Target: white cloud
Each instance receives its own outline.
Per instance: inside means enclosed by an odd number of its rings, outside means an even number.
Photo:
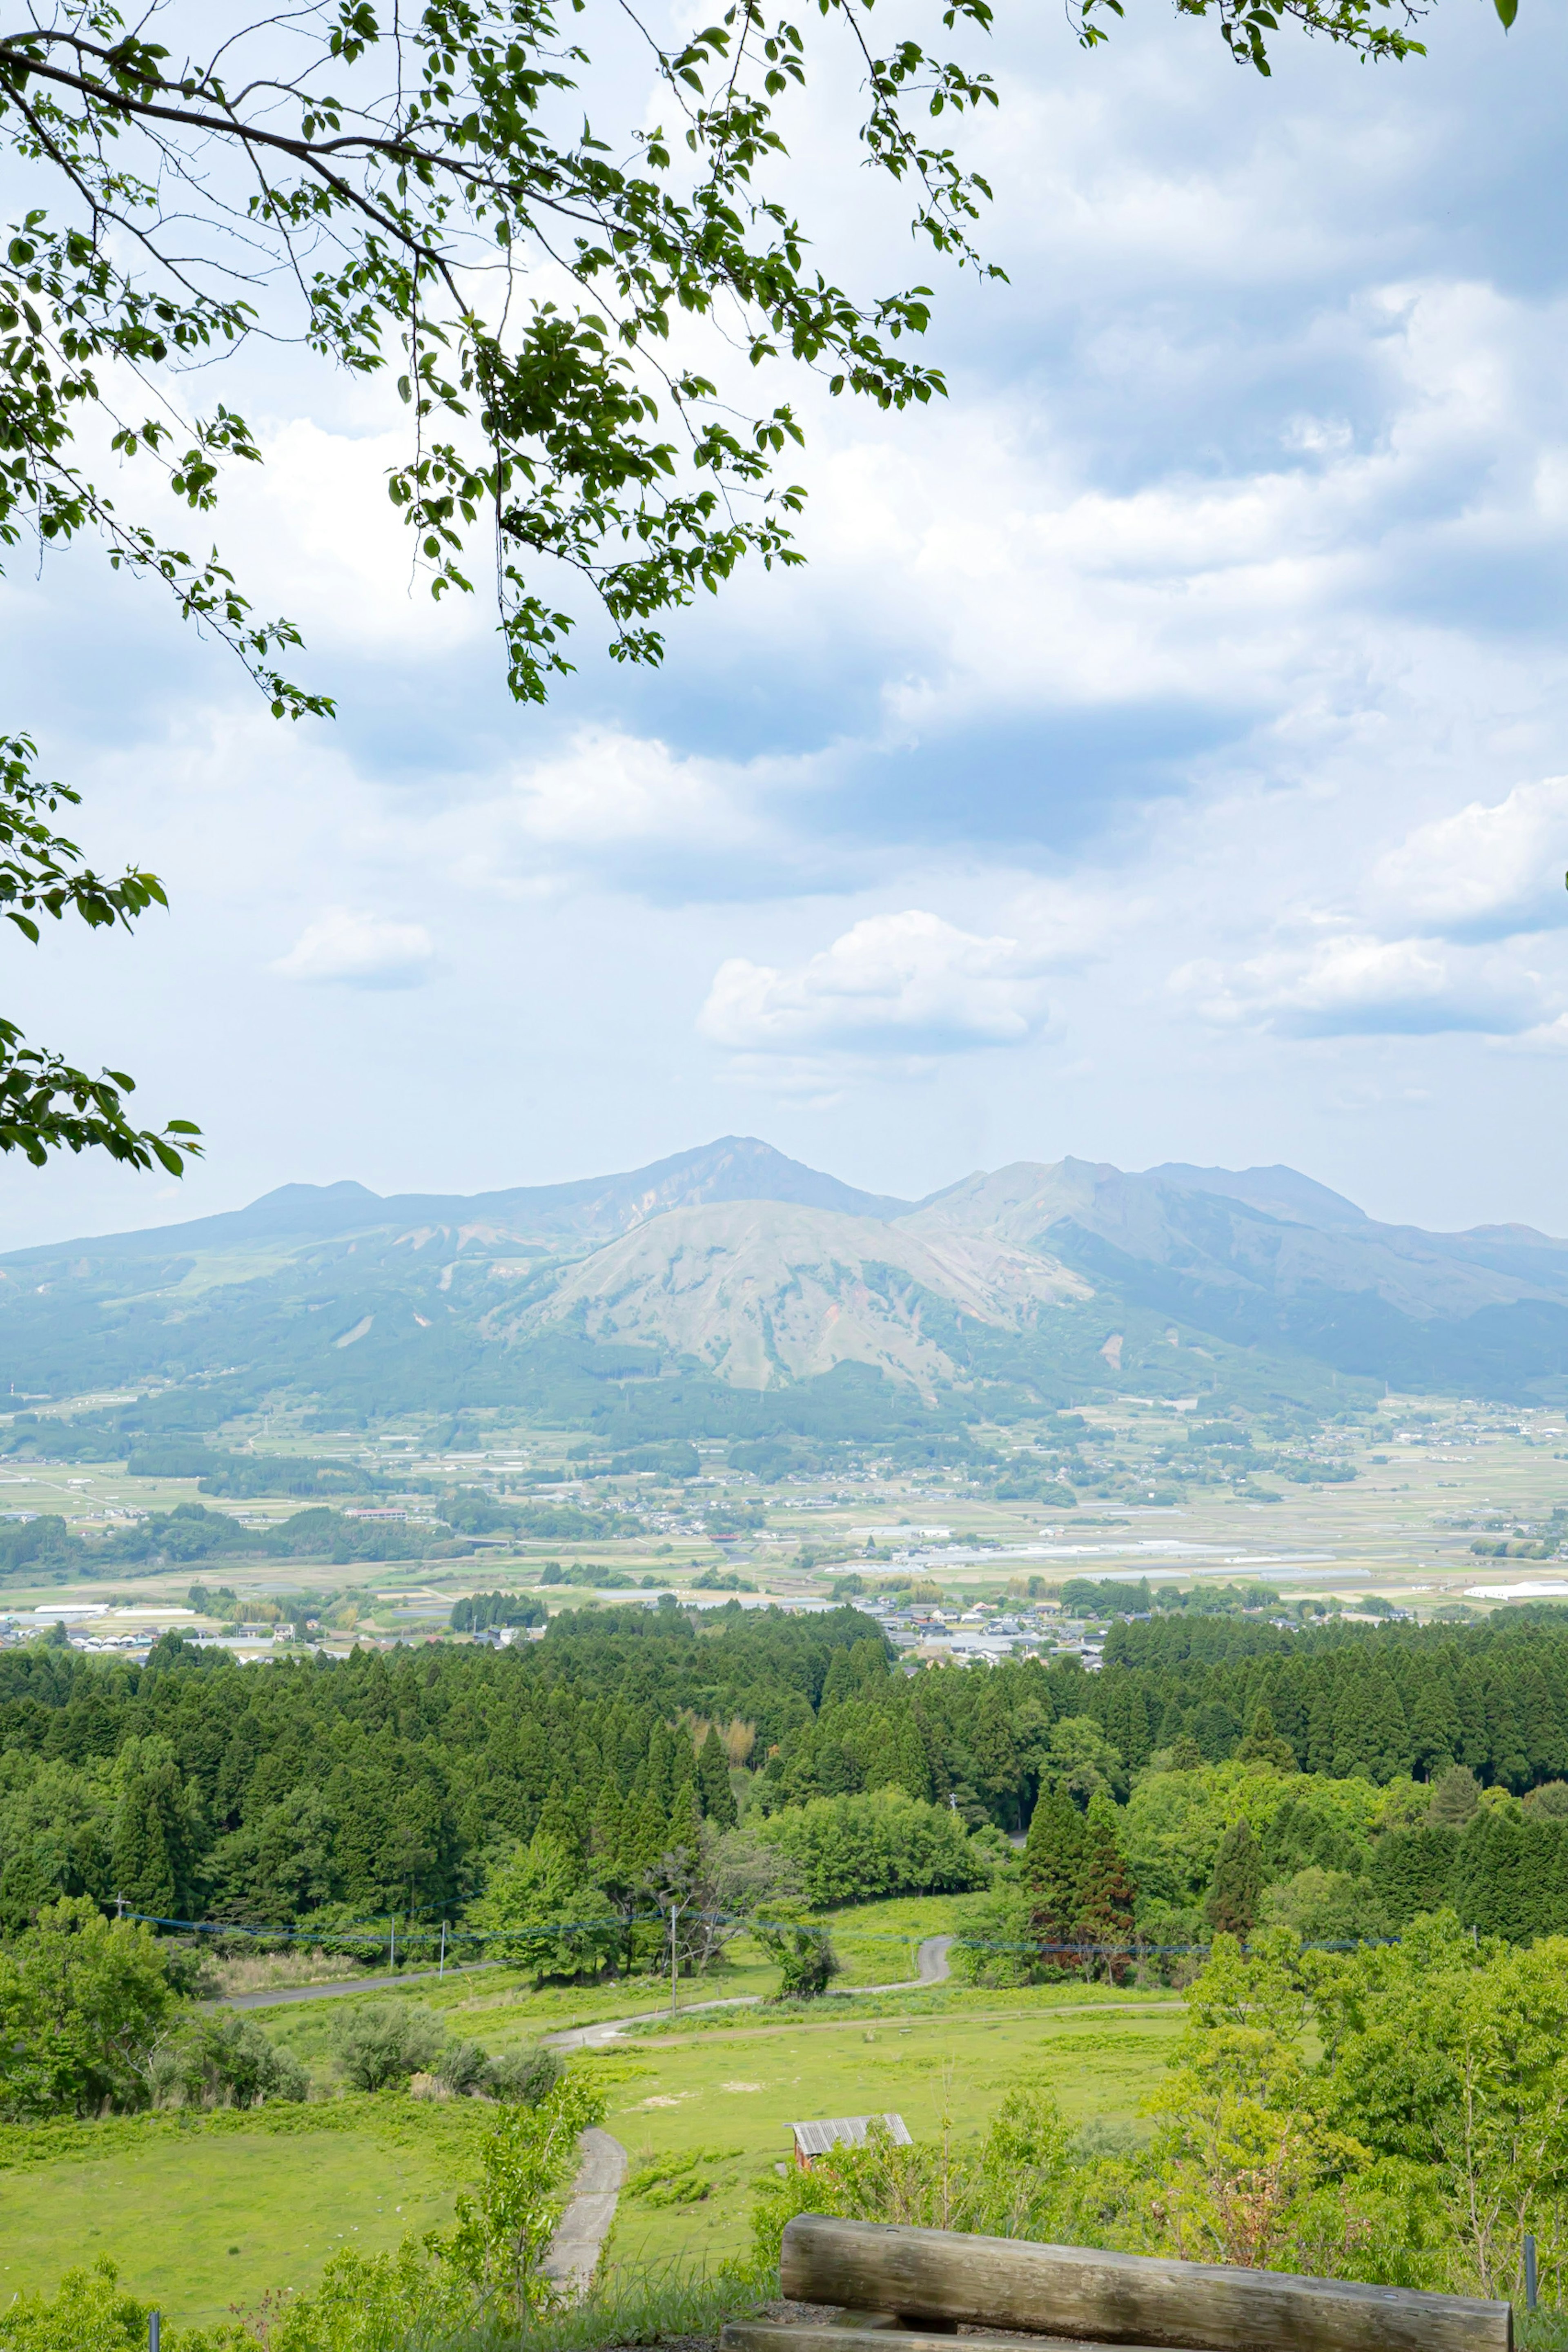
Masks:
[[[925,910],[867,917],[800,966],[786,971],[735,957],[720,965],[698,1020],[701,1034],[737,1053],[799,1055],[804,1047],[922,1055],[1023,1043],[1043,1027],[1048,1014],[1042,979],[1051,953],[1008,937],[977,937]]]
[[[1541,980],[1512,960],[1454,949],[1437,940],[1415,938],[1386,940],[1364,934],[1343,933],[1309,946],[1271,950],[1228,968],[1211,961],[1193,961],[1172,975],[1172,990],[1191,1001],[1202,1019],[1216,1026],[1265,1028],[1297,1038],[1349,1035],[1427,1035],[1458,1032],[1512,1037],[1542,1022],[1548,1010]]]
[[[1372,879],[1375,892],[1405,910],[1406,917],[1447,936],[1496,937],[1568,923],[1568,891],[1563,888],[1563,868],[1568,860],[1568,776],[1518,786],[1498,803],[1473,802],[1457,813],[1419,826],[1376,865]]]
[[[341,908],[330,908],[308,926],[291,951],[270,967],[286,978],[311,983],[337,983],[365,988],[400,988],[416,986],[432,977],[435,967],[435,951],[428,931],[422,924],[399,922]]]

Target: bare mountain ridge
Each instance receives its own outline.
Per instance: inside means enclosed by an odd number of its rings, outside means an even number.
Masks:
[[[334,1393],[350,1376],[419,1393],[439,1352],[448,1385],[511,1380],[507,1364],[563,1343],[604,1364],[639,1349],[648,1368],[688,1366],[735,1388],[777,1390],[857,1364],[925,1393],[989,1377],[1177,1391],[1196,1378],[1186,1353],[1241,1349],[1258,1360],[1290,1358],[1400,1384],[1509,1395],[1545,1378],[1568,1383],[1568,1244],[1504,1223],[1448,1235],[1375,1222],[1351,1202],[1285,1167],[1228,1171],[1171,1162],[1137,1173],[1072,1158],[977,1172],[918,1203],[859,1191],[749,1138],[729,1138],[623,1174],[474,1195],[377,1195],[356,1184],[287,1186],[230,1214],[0,1257],[0,1375],[57,1395],[110,1383],[246,1367],[246,1377]]]
[[[549,1297],[511,1322],[507,1336],[519,1339],[567,1324],[596,1340],[629,1340],[695,1360],[731,1384],[758,1388],[819,1376],[844,1362],[870,1364],[925,1389],[952,1382],[959,1368],[926,1327],[928,1301],[943,1300],[956,1314],[1005,1330],[1032,1326],[1041,1309],[1093,1297],[1092,1286],[1047,1255],[948,1227],[916,1234],[904,1226],[768,1201],[674,1210],[569,1267]]]

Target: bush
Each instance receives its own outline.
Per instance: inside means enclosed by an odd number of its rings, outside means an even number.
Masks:
[[[0,2315],[0,2352],[143,2352],[148,2339],[148,2305],[119,2289],[116,2266],[101,2258],[91,2270],[78,2268],[67,2271],[53,2296],[17,2294]],[[214,2352],[235,2340],[237,2332],[224,2326],[214,2338],[203,2333],[164,2327],[161,2340],[171,2352]]]
[[[805,2172],[792,2168],[782,2177],[759,2182],[752,2216],[754,2253],[758,2270],[777,2265],[784,2226],[796,2213],[809,2212],[1007,2237],[1043,2239],[1051,2237],[1072,2158],[1071,2139],[1049,2092],[1013,2091],[1005,2098],[982,2139],[956,2144],[946,2124],[941,2138],[896,2147],[881,2123],[873,2122],[863,2147],[836,2147]]]
[[[488,2056],[480,2043],[470,2041],[449,2043],[440,2056],[434,2070],[438,2080],[454,2096],[472,2095],[484,2087],[489,2066]]]
[[[147,2076],[155,2105],[168,2106],[251,2107],[267,2101],[302,2102],[308,2094],[308,2072],[292,2053],[276,2048],[255,2021],[241,2015],[184,2018],[151,2056]]]
[[[488,2062],[484,2084],[490,2095],[500,2101],[535,2106],[544,2102],[554,2089],[563,2071],[561,2061],[555,2052],[541,2047],[501,2054]]]
[[[338,2064],[351,2087],[371,2093],[407,2081],[413,2073],[434,2071],[442,2054],[444,2036],[440,2020],[423,2004],[382,2002],[358,2011],[337,2023],[334,2037]]]
[[[841,1965],[824,1929],[803,1923],[782,1921],[772,1925],[753,1924],[752,1934],[781,1969],[778,2000],[810,2000],[822,1996],[832,1978],[840,1972]]]

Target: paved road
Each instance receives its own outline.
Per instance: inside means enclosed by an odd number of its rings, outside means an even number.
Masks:
[[[585,2294],[591,2281],[602,2246],[614,2218],[620,2189],[627,2173],[628,2158],[624,2147],[605,2130],[590,2127],[580,2136],[582,2161],[570,2202],[556,2232],[543,2266],[545,2273],[574,2298]]]
[[[256,2010],[327,1999],[399,1990],[405,1985],[439,1979],[440,1970],[424,1969],[359,1979],[340,1979],[303,1987],[238,1993],[204,2005],[209,2008]],[[948,1953],[955,1939],[951,1935],[925,1938],[917,1948],[917,1977],[888,1984],[852,1988],[855,1992],[886,1992],[946,1980],[950,1974]],[[617,2037],[626,2026],[661,2012],[652,2011],[544,2037],[547,2045],[563,2049],[596,2046]],[[681,2004],[681,2014],[752,2004],[760,1997],[747,1996],[717,2001]],[[445,1978],[465,1977],[500,1962],[480,1962],[448,1966]]]
[[[836,1997],[898,1991],[946,1981],[950,1975],[949,1953],[956,1937],[948,1935],[925,1938],[917,1948],[915,1977],[883,1984],[846,1988]],[[627,2028],[670,2013],[666,2006],[613,2019],[600,2021],[589,2026],[558,2032],[542,2037],[543,2045],[565,2051],[601,2046],[618,2038]],[[677,2013],[682,2017],[759,2004],[763,1997],[753,1995],[679,2005]]]
[[[371,1992],[394,1990],[411,1983],[440,1979],[441,1970],[424,1969],[359,1979],[339,1979],[310,1986],[235,1994],[202,2005],[207,2008],[251,2010]],[[495,1962],[476,1962],[460,1967],[449,1962],[444,1974],[447,1980],[471,1975],[478,1969],[503,1964]]]

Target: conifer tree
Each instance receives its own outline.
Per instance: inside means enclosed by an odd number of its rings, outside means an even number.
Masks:
[[[1295,1770],[1296,1765],[1295,1753],[1289,1741],[1279,1736],[1270,1708],[1261,1701],[1253,1708],[1246,1736],[1237,1751],[1237,1760],[1243,1762],[1270,1763],[1282,1771]]]
[[[1072,1940],[1079,1910],[1079,1895],[1084,1854],[1084,1824],[1071,1799],[1061,1788],[1042,1790],[1030,1822],[1024,1854],[1024,1874],[1035,1894],[1031,1919],[1033,1933],[1047,1946],[1067,1947]]]
[[[111,1860],[116,1892],[131,1910],[162,1919],[175,1916],[176,1879],[174,1860],[156,1788],[149,1776],[136,1775],[128,1781],[116,1810]]]
[[[716,1727],[710,1725],[696,1762],[702,1815],[720,1830],[735,1827],[738,1821],[738,1811],[730,1781],[727,1755]]]
[[[1083,1828],[1073,1940],[1090,1949],[1085,1951],[1085,1974],[1103,1974],[1111,1981],[1121,1982],[1129,1970],[1130,1959],[1123,1948],[1133,1940],[1137,1885],[1120,1850],[1117,1809],[1108,1797],[1098,1791],[1091,1801]]]
[[[1264,1884],[1264,1860],[1249,1822],[1243,1816],[1226,1832],[1218,1852],[1210,1890],[1206,1903],[1206,1916],[1214,1930],[1245,1939],[1252,1928]]]
[[[1430,1818],[1437,1823],[1461,1829],[1476,1812],[1479,1801],[1479,1788],[1473,1772],[1463,1764],[1448,1770],[1435,1784],[1429,1802]]]

